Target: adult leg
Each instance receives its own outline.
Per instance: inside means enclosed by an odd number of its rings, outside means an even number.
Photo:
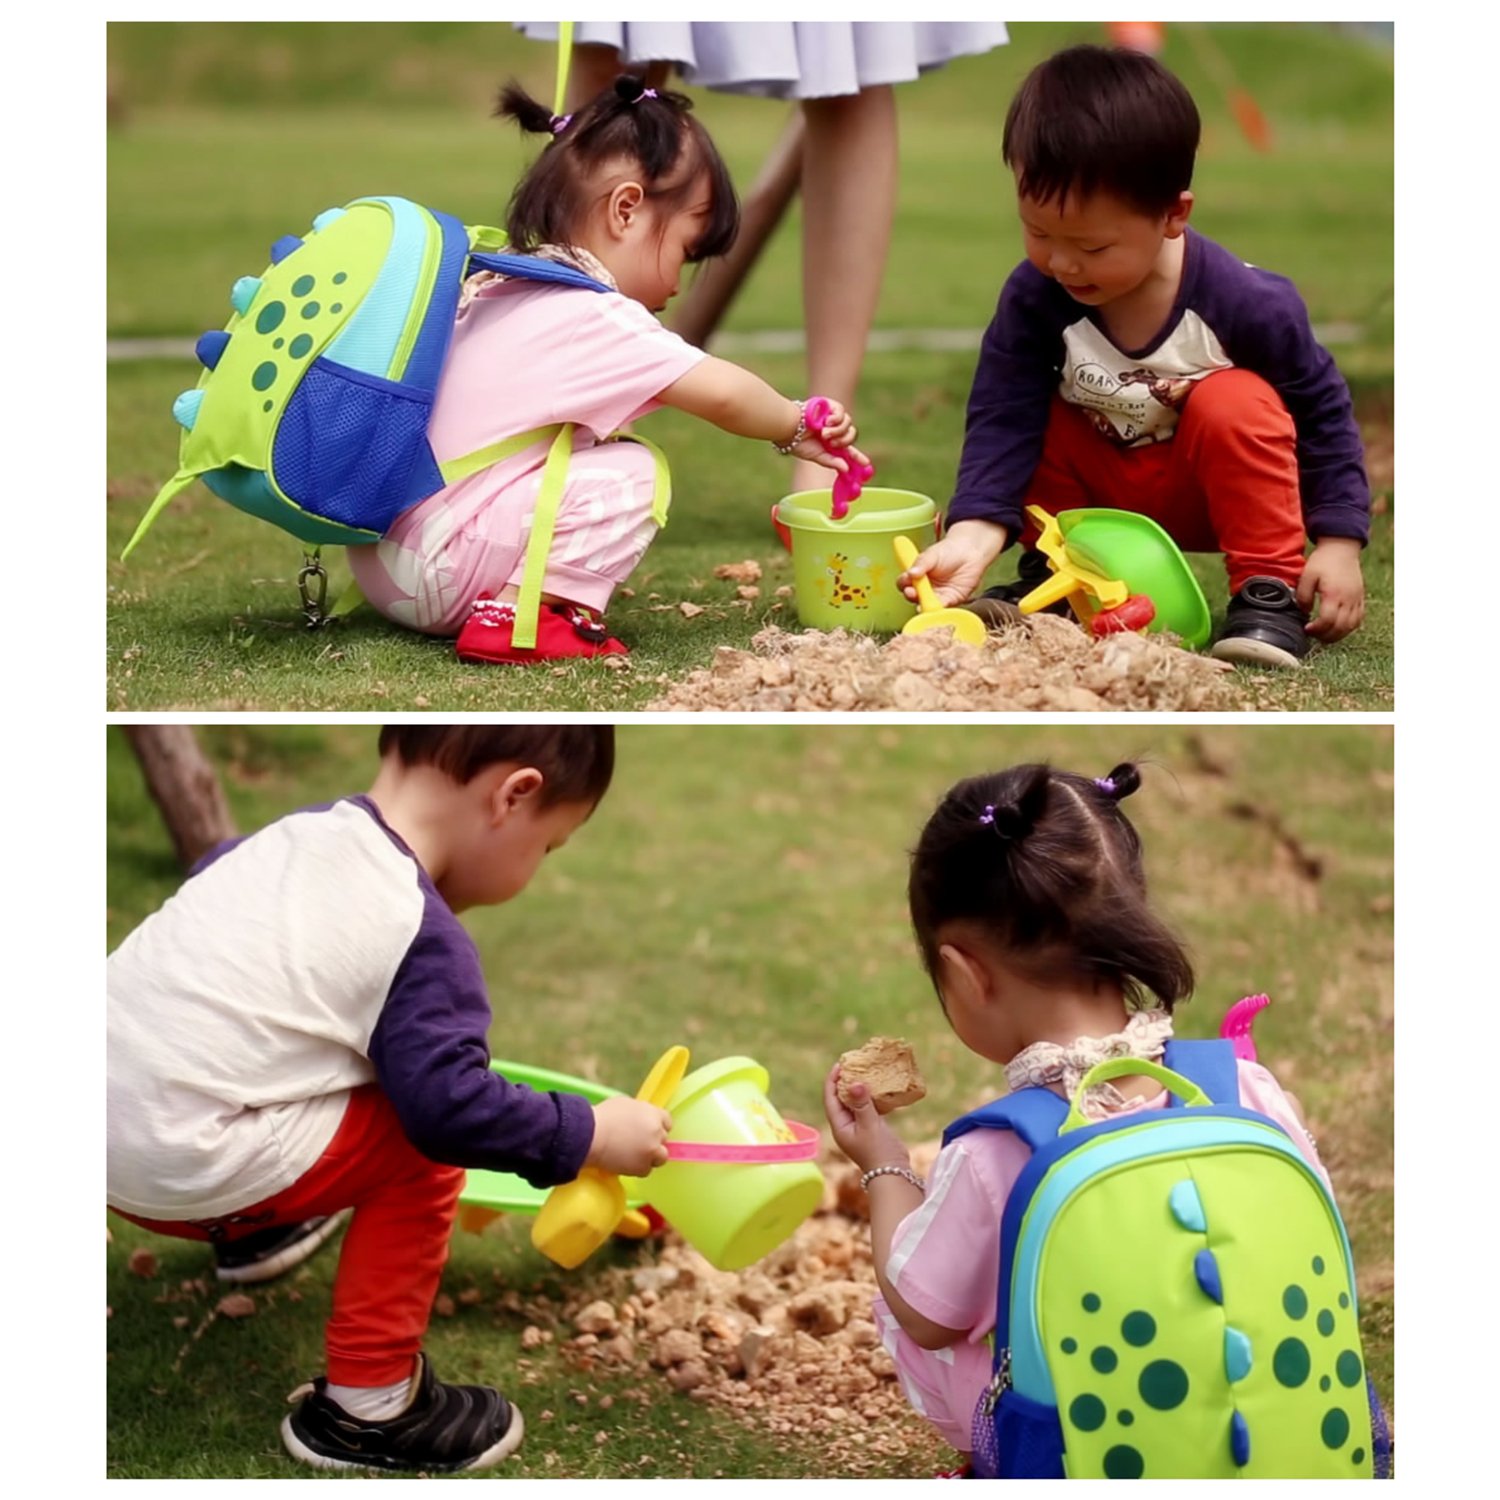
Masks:
[[[568,110],[577,110],[613,84],[616,77],[626,70],[626,64],[615,47],[596,43],[575,44],[571,59],[566,97]],[[644,65],[646,85],[660,88],[668,81],[671,71],[671,62],[651,62]]]
[[[894,88],[880,85],[849,95],[804,100],[806,132],[803,166],[803,295],[808,354],[808,390],[853,405],[889,249],[898,185],[898,136]],[[829,487],[834,471],[799,460],[793,478],[793,488]]]

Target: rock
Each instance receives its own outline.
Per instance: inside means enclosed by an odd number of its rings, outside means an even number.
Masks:
[[[127,1262],[127,1267],[130,1273],[142,1279],[150,1279],[155,1277],[158,1267],[157,1257],[150,1249],[139,1247],[131,1252]]]
[[[597,1300],[584,1307],[573,1319],[574,1326],[579,1332],[605,1336],[613,1335],[619,1329],[619,1319],[612,1304],[605,1300]]]
[[[657,1341],[651,1356],[651,1363],[663,1369],[685,1361],[699,1358],[702,1353],[702,1345],[697,1335],[683,1328],[672,1328],[665,1332]]]
[[[226,1295],[218,1303],[215,1310],[218,1315],[231,1319],[239,1319],[255,1315],[257,1309],[254,1297],[240,1291]]]

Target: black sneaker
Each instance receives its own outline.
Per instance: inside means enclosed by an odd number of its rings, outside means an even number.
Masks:
[[[1020,555],[1017,580],[993,586],[961,606],[980,616],[991,629],[1014,623],[1022,618],[1018,608],[1020,601],[1051,576],[1052,570],[1044,554],[1037,550],[1025,550]],[[1071,612],[1066,600],[1061,600],[1039,612],[1066,615]]]
[[[1308,617],[1297,603],[1293,589],[1281,580],[1266,576],[1252,576],[1228,603],[1224,629],[1209,653],[1213,658],[1234,663],[1279,667],[1298,667],[1312,646],[1305,630]]]
[[[348,1210],[333,1215],[315,1218],[293,1225],[281,1225],[240,1237],[215,1247],[217,1280],[239,1284],[257,1283],[274,1279],[307,1259],[336,1232],[348,1216]]]
[[[525,1432],[521,1413],[498,1391],[490,1387],[449,1385],[437,1381],[425,1355],[419,1355],[419,1373],[411,1399],[403,1412],[382,1421],[364,1421],[348,1414],[325,1394],[326,1379],[322,1376],[292,1394],[304,1398],[280,1426],[287,1452],[303,1463],[319,1468],[446,1472],[487,1468],[499,1463],[519,1446]]]

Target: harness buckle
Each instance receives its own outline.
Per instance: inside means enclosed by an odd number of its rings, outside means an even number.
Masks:
[[[297,576],[297,584],[302,611],[307,629],[316,631],[330,618],[326,609],[328,574],[321,562],[320,549],[304,553],[304,564]]]

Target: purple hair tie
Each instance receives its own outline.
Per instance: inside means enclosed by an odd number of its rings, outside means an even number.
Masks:
[[[658,92],[653,88],[643,88],[640,94],[634,99],[627,102],[633,104],[637,104],[646,99],[654,99],[658,98]]]
[[[1114,797],[1117,790],[1116,784],[1111,777],[1095,778],[1095,786],[1107,796]]]
[[[551,129],[554,136],[560,135],[567,127],[574,116],[570,113],[562,116],[552,115]]]
[[[986,805],[978,818],[979,824],[993,826],[995,821],[995,809],[994,805]]]

